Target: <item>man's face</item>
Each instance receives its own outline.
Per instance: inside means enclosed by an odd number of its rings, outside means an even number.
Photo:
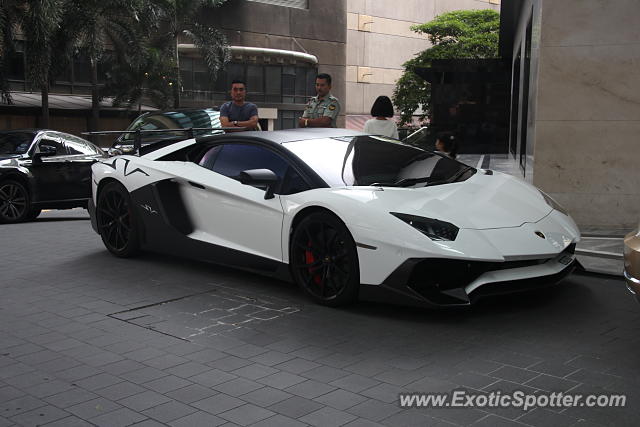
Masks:
[[[246,89],[244,85],[245,84],[237,83],[233,83],[231,89],[231,96],[233,101],[238,102],[244,102],[246,95]]]
[[[327,95],[330,91],[331,90],[331,86],[326,79],[317,78],[315,84],[316,92],[319,97],[323,97]]]

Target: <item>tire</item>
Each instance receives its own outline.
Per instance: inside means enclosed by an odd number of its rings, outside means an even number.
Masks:
[[[106,248],[115,256],[124,258],[136,256],[140,250],[139,231],[135,214],[129,193],[120,183],[114,182],[110,182],[99,192],[96,208],[96,216],[98,231]]]
[[[315,212],[304,218],[296,227],[292,235],[290,251],[290,264],[292,276],[299,287],[318,304],[335,307],[351,304],[357,300],[360,285],[359,266],[356,244],[346,226],[335,216],[329,213],[321,212]]]
[[[31,200],[29,192],[25,186],[21,182],[13,180],[0,181],[0,223],[16,223],[25,221],[29,219],[29,215],[31,211]]]

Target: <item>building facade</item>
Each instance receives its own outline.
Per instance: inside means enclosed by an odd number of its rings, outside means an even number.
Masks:
[[[640,150],[637,140],[640,129],[640,79],[636,78],[640,57],[640,31],[636,24],[640,19],[640,3],[634,0],[607,2],[596,0],[512,0],[503,2],[501,38],[503,57],[511,57],[513,73],[510,144],[511,158],[526,179],[545,191],[565,206],[579,225],[610,228],[630,228],[637,224],[640,214],[640,176],[638,165]]]
[[[455,10],[488,9],[499,10],[501,0],[347,0],[347,22],[346,101],[345,110],[347,127],[361,129],[364,121],[370,118],[370,108],[377,97],[381,95],[392,96],[396,81],[401,77],[404,63],[420,52],[431,47],[428,36],[411,31],[411,26],[428,22],[440,14]]]

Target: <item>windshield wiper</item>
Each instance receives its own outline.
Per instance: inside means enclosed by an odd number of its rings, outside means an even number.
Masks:
[[[450,183],[454,182],[459,178],[465,173],[470,170],[475,168],[470,166],[466,166],[451,177],[447,179],[443,180],[435,181],[427,183],[426,187],[427,186],[437,185]]]
[[[396,187],[400,187],[409,186],[424,182],[428,182],[429,178],[427,177],[422,177],[420,178],[407,178],[401,179],[395,182],[378,182],[370,184],[370,186],[381,186]]]

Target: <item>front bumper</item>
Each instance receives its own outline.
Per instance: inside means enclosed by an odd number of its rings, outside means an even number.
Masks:
[[[553,257],[518,261],[494,262],[487,262],[447,259],[409,259],[394,271],[384,282],[382,286],[388,290],[428,306],[460,306],[469,305],[488,295],[506,294],[547,287],[557,283],[573,271],[577,264],[574,253],[576,244],[572,244],[562,252]]]

